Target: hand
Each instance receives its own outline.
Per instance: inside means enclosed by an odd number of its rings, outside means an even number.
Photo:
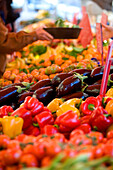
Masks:
[[[48,33],[48,32],[43,29],[43,27],[40,27],[36,29],[36,33],[38,37],[38,40],[43,40],[52,41],[53,40],[53,36]]]
[[[103,31],[103,40],[106,40],[112,37],[113,37],[113,27],[103,24],[102,23]]]

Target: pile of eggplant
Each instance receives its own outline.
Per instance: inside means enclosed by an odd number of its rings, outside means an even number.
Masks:
[[[30,85],[24,83],[12,84],[3,88],[0,89],[0,106],[6,105],[10,105],[15,109],[19,107],[22,102],[23,104],[24,99],[28,96],[32,96],[36,97],[39,101],[43,102],[45,106],[52,100],[57,97],[60,98],[64,98],[62,99],[67,100],[71,98],[80,98],[84,99],[87,97],[92,96],[96,96],[99,94],[100,90],[101,82],[103,74],[104,68],[105,67],[98,67],[92,70],[88,69],[76,69],[71,71],[67,73],[60,73],[55,76],[52,80],[47,79],[38,81],[36,84]],[[108,85],[108,90],[113,84],[113,68],[111,65],[110,71],[110,75]]]

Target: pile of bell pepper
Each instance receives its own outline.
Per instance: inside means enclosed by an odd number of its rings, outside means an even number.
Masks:
[[[64,101],[60,98],[56,98],[53,100],[46,106],[36,98],[29,96],[26,97],[24,101],[19,108],[15,110],[10,106],[3,105],[0,109],[0,133],[1,131],[0,140],[0,165],[2,169],[7,168],[13,168],[18,169],[24,167],[40,167],[49,166],[54,158],[61,152],[63,156],[61,162],[66,160],[67,158],[72,157],[76,158],[77,156],[85,154],[87,155],[89,161],[94,159],[103,158],[104,160],[104,156],[113,157],[113,94],[109,91],[113,92],[113,90],[111,89],[107,92],[105,97],[100,96],[94,97],[89,97],[84,101],[81,99],[74,98]],[[104,165],[108,167],[113,166],[110,163]],[[18,157],[15,156],[18,155]]]

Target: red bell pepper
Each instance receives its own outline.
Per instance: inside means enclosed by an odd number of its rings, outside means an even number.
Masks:
[[[93,97],[88,97],[81,105],[81,109],[82,113],[86,115],[90,115],[96,107],[101,106],[101,102],[99,98]]]
[[[27,135],[37,136],[41,133],[40,132],[39,128],[32,125],[31,124],[28,128],[23,131],[23,133]]]
[[[45,125],[41,130],[41,134],[44,134],[50,136],[56,133],[58,133],[58,129],[55,127],[53,126],[55,125]]]
[[[31,111],[27,110],[23,107],[21,107],[17,109],[10,115],[13,116],[18,116],[22,118],[24,120],[23,129],[25,129],[31,125],[32,121],[32,116]]]
[[[113,118],[108,114],[105,113],[107,112],[103,109],[104,108],[100,106],[96,108],[93,112],[90,117],[90,123],[93,129],[95,129],[99,131],[104,132],[113,122]]]
[[[40,126],[38,127],[42,128],[46,125],[49,124],[53,124],[54,123],[54,119],[52,113],[49,111],[44,111],[34,117],[34,122],[35,122]]]
[[[87,124],[85,123],[90,124],[89,118],[90,120],[90,115],[86,115],[80,118],[81,125],[82,124]]]
[[[76,128],[76,127],[80,125],[80,121],[78,115],[77,114],[70,110],[61,115],[57,117],[55,123],[59,126],[59,130],[63,132],[67,132],[71,131]]]
[[[5,105],[1,107],[0,108],[0,118],[3,118],[3,116],[8,116],[14,111],[12,107],[10,106]]]
[[[23,105],[25,109],[30,110],[32,114],[32,116],[34,116],[41,112],[41,110],[42,112],[44,107],[43,103],[38,101],[39,100],[35,98],[30,96],[27,96],[25,99],[24,104],[25,105]]]
[[[91,132],[91,126],[90,125],[86,123],[87,124],[83,124],[77,127],[76,129],[82,130],[85,134],[87,134]]]

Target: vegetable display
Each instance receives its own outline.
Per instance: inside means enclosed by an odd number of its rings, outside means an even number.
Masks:
[[[38,170],[65,170],[63,169],[78,170],[102,170],[113,170],[113,86],[113,69],[111,65],[106,95],[103,98],[99,93],[104,69],[101,65],[101,57],[94,45],[90,45],[85,49],[80,46],[75,47],[74,43],[70,40],[61,40],[63,41],[56,40],[50,44],[46,42],[39,42],[24,48],[21,52],[17,52],[12,62],[8,63],[5,72],[0,80],[0,159],[0,170],[24,170],[28,169],[32,170],[32,168]],[[104,49],[104,62],[106,57],[107,46]],[[63,22],[58,23],[64,26]]]

